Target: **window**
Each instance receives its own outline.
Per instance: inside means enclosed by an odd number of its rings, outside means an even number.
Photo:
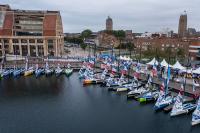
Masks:
[[[38,46],[38,54],[39,56],[43,56],[44,54],[44,50],[43,46]]]
[[[26,39],[22,39],[21,42],[22,43],[27,43],[27,40]]]
[[[20,55],[19,45],[13,45],[14,55]]]
[[[36,55],[36,47],[34,45],[30,45],[30,55],[35,57]]]
[[[35,40],[34,39],[30,39],[29,42],[30,43],[35,43]]]
[[[38,43],[43,43],[43,40],[42,39],[38,39],[37,42]]]
[[[23,45],[21,46],[22,48],[22,56],[27,56],[28,54],[28,49],[27,45]]]
[[[15,43],[19,43],[18,39],[13,39],[12,42]]]

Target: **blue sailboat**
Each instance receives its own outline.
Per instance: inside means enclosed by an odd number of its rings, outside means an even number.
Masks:
[[[169,105],[173,103],[174,102],[174,98],[172,96],[168,95],[168,87],[170,76],[170,68],[168,65],[167,79],[164,79],[163,83],[161,87],[161,92],[160,90],[159,96],[154,107],[154,110],[157,111],[164,108]]]
[[[19,69],[15,66],[17,65],[14,65],[13,77],[15,78],[20,76],[22,72],[22,69]],[[18,63],[16,62],[17,60],[17,56],[15,54],[15,64],[16,64]]]
[[[44,71],[45,70],[40,68],[39,69],[38,64],[36,64],[36,68],[35,73],[36,78],[40,77],[42,75]]]
[[[1,78],[8,78],[10,75],[10,70],[4,70],[1,74]]]
[[[22,72],[22,70],[20,69],[15,69],[13,73],[13,77],[15,77],[15,78],[20,76]]]

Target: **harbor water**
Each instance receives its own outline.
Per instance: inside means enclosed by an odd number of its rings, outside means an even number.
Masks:
[[[10,78],[1,80],[0,83],[0,133],[126,133],[130,132],[135,133],[200,133],[200,125],[191,128],[191,114],[172,118],[170,118],[170,115],[163,112],[154,112],[153,108],[153,104],[142,105],[135,101],[127,101],[125,93],[121,94],[118,94],[114,92],[108,92],[105,88],[98,86],[91,86],[83,87],[82,81],[78,79],[78,73],[74,73],[69,78],[64,76],[56,77],[55,76],[49,77],[42,76],[42,77],[36,79],[35,76],[25,77],[21,77],[17,79]]]

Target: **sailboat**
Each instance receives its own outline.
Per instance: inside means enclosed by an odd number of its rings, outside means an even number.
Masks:
[[[19,77],[21,74],[22,70],[17,68],[16,65],[14,65],[13,77]],[[15,61],[16,59],[17,61],[17,56],[15,54]],[[15,62],[15,64],[17,64],[16,61]]]
[[[60,64],[58,64],[57,69],[56,67],[55,72],[56,76],[60,76],[61,75],[63,71],[60,67]]]
[[[168,94],[168,87],[170,76],[170,74],[171,70],[169,66],[168,67],[167,71],[166,75],[167,75],[165,79],[164,77],[163,85],[162,83],[158,99],[157,100],[154,107],[155,111],[157,111],[164,108],[169,105],[173,103],[174,102],[174,98]]]
[[[6,69],[8,70],[4,69],[3,70],[4,59],[2,59],[1,72],[1,78],[6,78],[10,76],[10,70]]]
[[[187,103],[183,104],[183,97],[180,92],[176,98],[176,101],[172,109],[170,116],[175,116],[188,113],[196,108],[196,105],[191,103]]]
[[[47,61],[45,65],[45,75],[48,76],[53,74],[53,69],[50,69],[48,63],[48,59],[47,57]]]
[[[19,77],[21,74],[22,70],[17,68],[16,67],[15,65],[14,67],[13,76],[15,77]]]
[[[34,71],[33,67],[30,67],[29,69],[28,64],[28,58],[26,56],[26,64],[25,69],[24,76],[28,76],[32,75]]]
[[[65,69],[65,75],[69,77],[73,72],[73,69],[72,69],[70,64],[68,64],[67,67],[67,69]]]
[[[161,88],[158,99],[157,100],[154,107],[155,111],[157,111],[164,108],[169,105],[173,103],[174,102],[174,98],[165,92],[164,91],[163,89],[165,88],[164,85],[164,83],[161,87]]]
[[[38,65],[39,64],[36,64],[36,68],[35,73],[36,78],[38,78],[40,76],[44,73],[44,69],[39,68]]]
[[[198,124],[200,124],[200,98],[199,98],[196,109],[195,110],[192,115],[192,120],[191,125],[194,126]]]
[[[132,92],[137,88],[141,86],[141,85],[138,81],[137,79],[133,79],[132,83],[121,85],[123,86],[117,87],[117,90],[115,91],[120,92],[132,91]]]
[[[132,98],[137,99],[138,97],[139,96],[148,92],[149,92],[149,86],[151,81],[151,77],[150,76],[146,85],[142,86],[138,84],[137,88],[131,91],[127,94],[127,98],[129,99]],[[137,79],[136,76],[135,78]]]
[[[4,70],[1,74],[1,78],[6,78],[10,76],[10,70]]]
[[[128,82],[125,78],[123,74],[122,74],[120,78],[115,78],[111,77],[107,82],[106,86],[107,86],[109,91],[115,91],[118,90],[114,87],[118,87],[123,85],[128,84]]]

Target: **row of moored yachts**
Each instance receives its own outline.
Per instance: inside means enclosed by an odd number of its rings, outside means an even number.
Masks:
[[[200,100],[196,103],[193,101],[189,101],[185,99],[182,92],[180,92],[177,96],[173,96],[172,93],[169,92],[165,89],[167,88],[164,84],[159,87],[152,86],[151,77],[148,79],[147,83],[142,82],[135,78],[131,81],[128,79],[122,74],[121,77],[115,76],[114,75],[109,73],[107,69],[106,69],[102,72],[98,73],[94,73],[94,70],[83,66],[80,70],[79,73],[79,78],[83,79],[83,85],[98,84],[108,89],[108,91],[115,91],[118,93],[123,92],[127,92],[127,99],[133,99],[137,100],[141,103],[146,103],[153,102],[155,103],[154,108],[155,111],[162,110],[169,111],[172,117],[185,114],[192,113],[192,120],[191,124],[194,125],[200,124]]]
[[[49,76],[55,74],[56,76],[60,76],[62,74],[66,74],[64,75],[69,76],[73,73],[73,69],[70,67],[70,63],[66,68],[61,68],[59,64],[58,65],[54,70],[54,68],[50,68],[48,65],[48,63],[45,64],[47,65],[43,68],[44,67],[38,67],[38,66],[37,64],[35,68],[33,67],[27,67],[27,64],[25,68],[15,68],[5,69],[1,69],[0,74],[1,78],[15,77],[16,78],[22,76],[29,76],[34,74],[36,78],[41,77],[39,76],[43,75]]]

